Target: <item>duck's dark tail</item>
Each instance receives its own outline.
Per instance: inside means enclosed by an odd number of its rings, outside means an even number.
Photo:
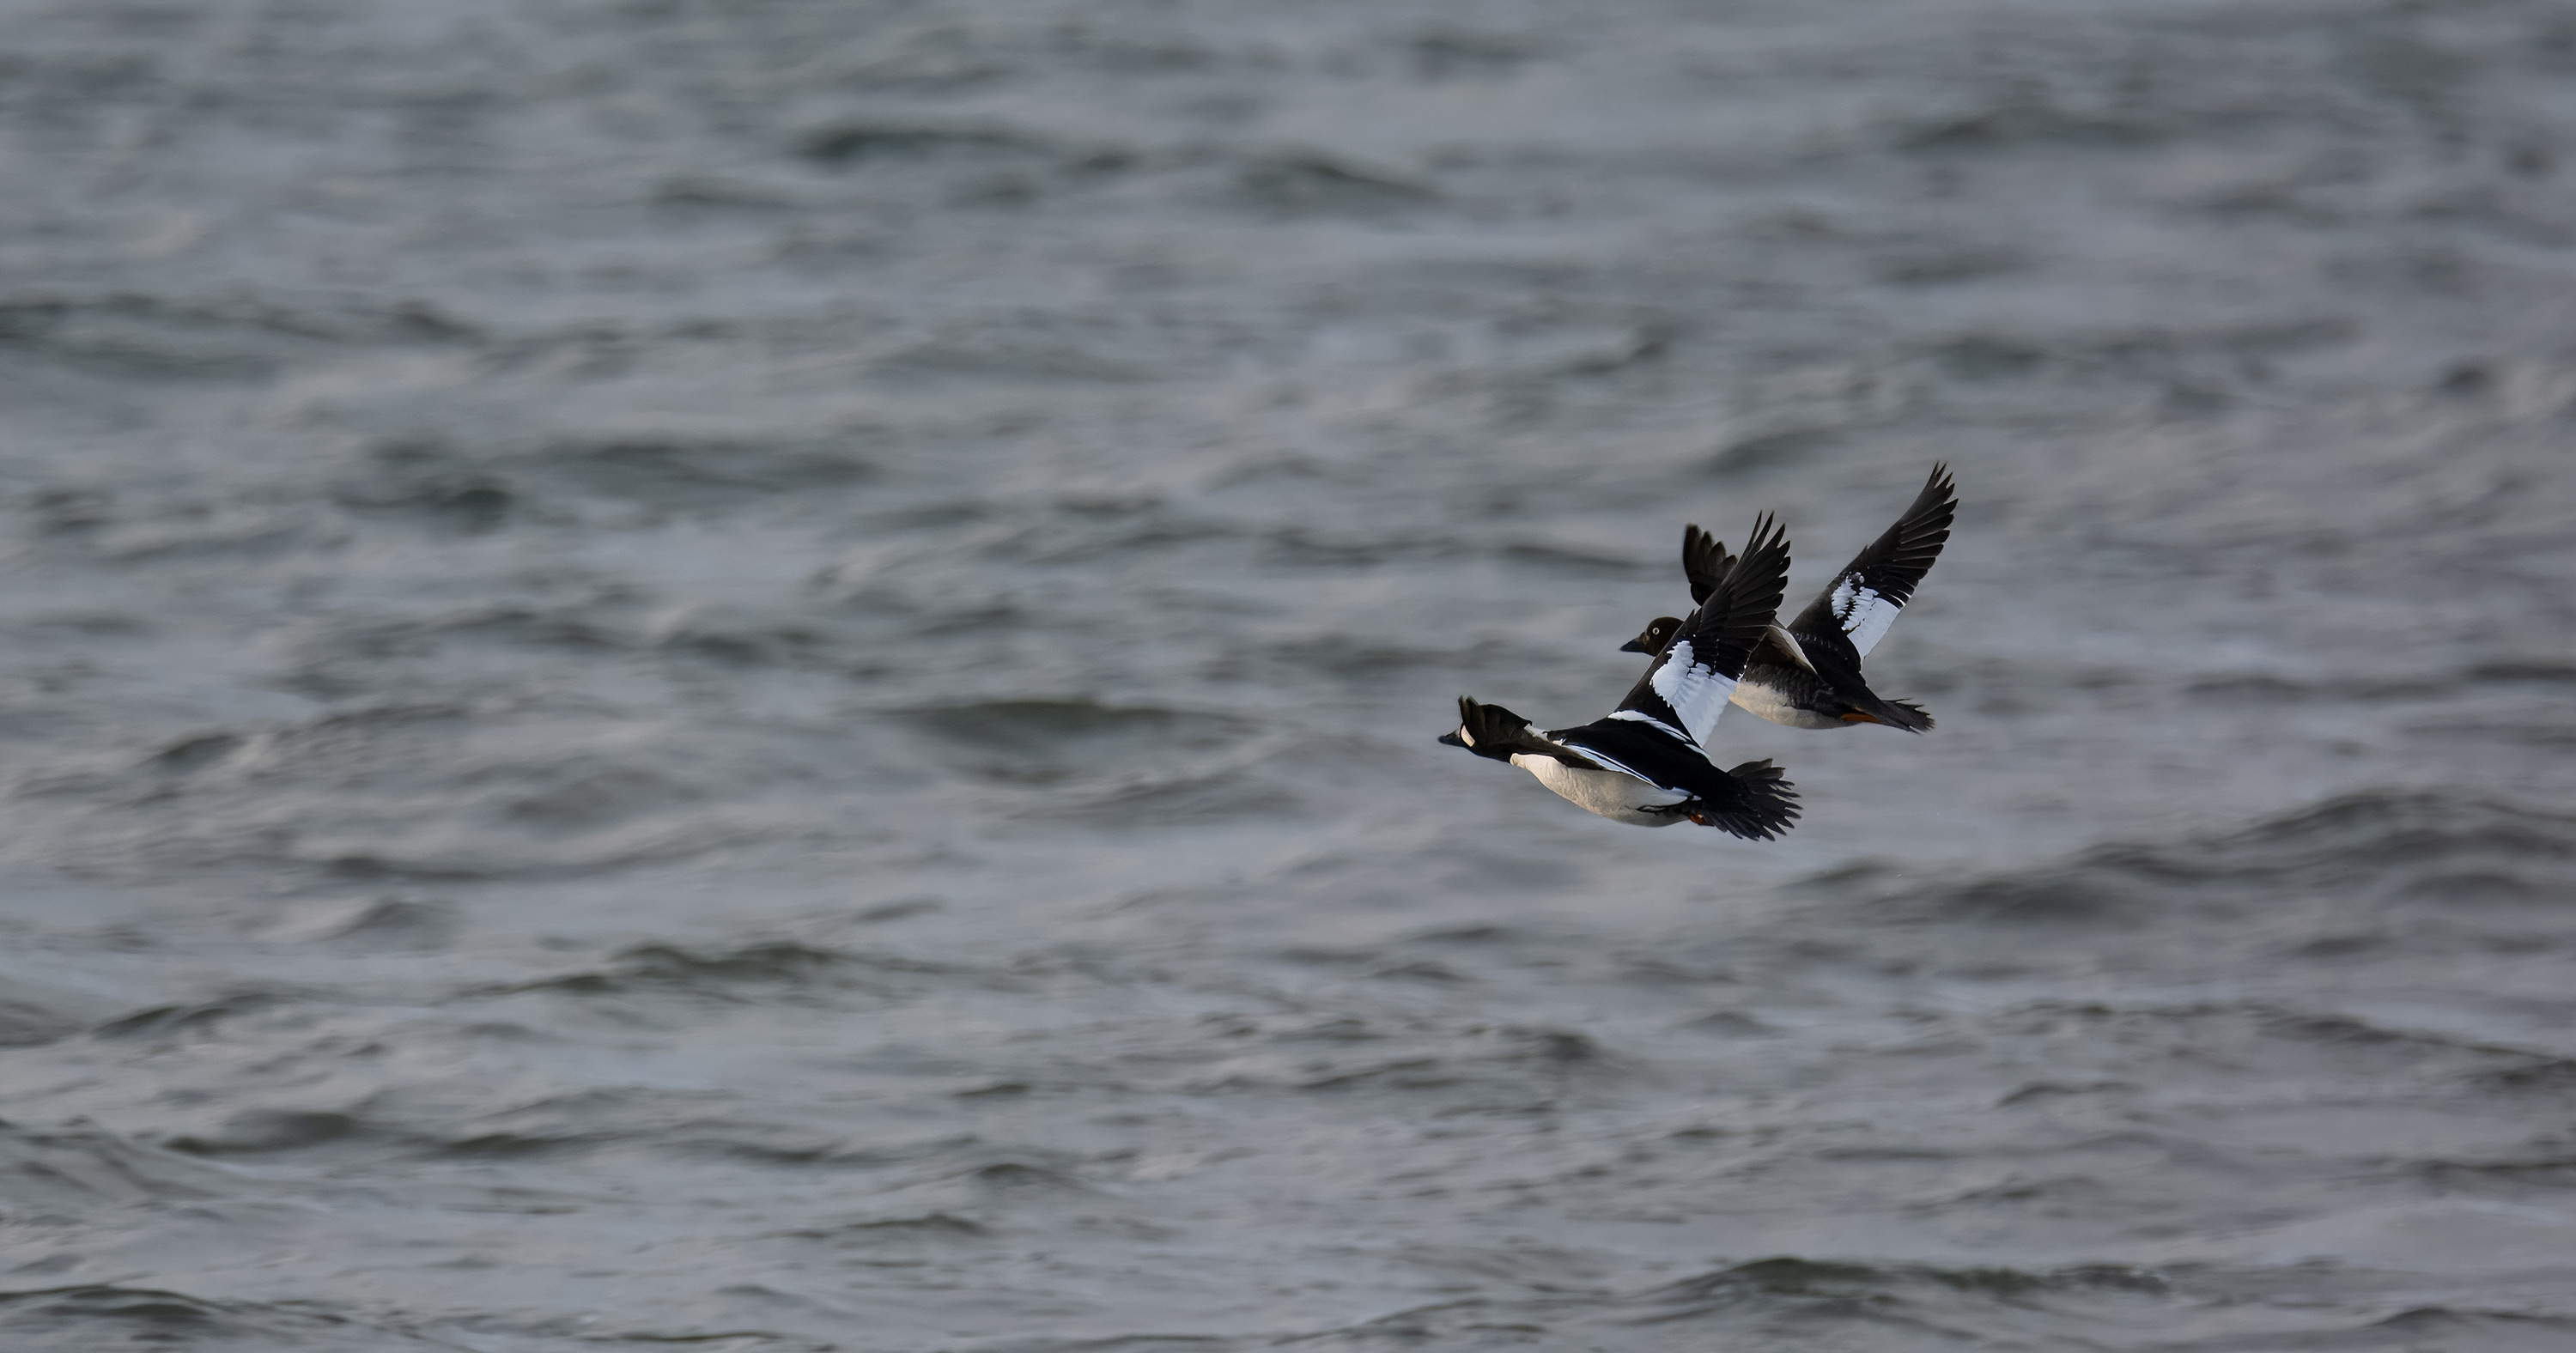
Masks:
[[[1712,826],[1749,841],[1775,839],[1786,832],[1800,816],[1797,792],[1778,767],[1767,759],[1739,764],[1724,773],[1733,783],[1733,793],[1723,796],[1704,795],[1690,807],[1690,818],[1701,825]]]
[[[1934,727],[1936,722],[1918,705],[1910,701],[1873,696],[1874,702],[1869,710],[1878,722],[1919,734]]]

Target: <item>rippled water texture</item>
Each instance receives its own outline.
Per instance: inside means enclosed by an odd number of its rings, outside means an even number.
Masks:
[[[2576,1339],[2576,12],[2553,0],[1448,4],[762,0],[0,0],[0,1347],[14,1350],[1103,1350],[2569,1350]],[[1784,514],[1801,601],[1908,500],[1935,458],[1957,466],[1964,502],[1952,546],[1871,666],[1940,727],[1801,733],[1729,716],[1720,759],[1780,758],[1808,809],[1782,843],[1619,827],[1435,741],[1464,692],[1564,725],[1602,714],[1639,668],[1617,645],[1683,602],[1678,532]]]

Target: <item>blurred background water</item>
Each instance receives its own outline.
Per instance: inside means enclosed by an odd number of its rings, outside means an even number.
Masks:
[[[1746,1349],[2567,1350],[2576,1339],[2576,11],[2552,0],[1953,0],[1381,4],[994,0],[5,0],[0,40],[0,1346],[356,1350]],[[1617,827],[1434,741],[1463,691],[1561,725],[1601,714],[1639,668],[1617,645],[1683,603],[1677,533],[1782,512],[1798,549],[1793,607],[1904,505],[1935,458],[1958,467],[1957,535],[1872,668],[1940,728],[1803,734],[1730,715],[1720,760],[1778,757],[1808,809],[1785,842]]]

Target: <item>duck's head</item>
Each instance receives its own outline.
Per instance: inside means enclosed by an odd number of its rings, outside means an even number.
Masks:
[[[1678,618],[1666,616],[1656,618],[1634,639],[1622,646],[1621,651],[1653,656],[1661,653],[1681,627],[1682,621]]]
[[[1436,739],[1440,744],[1464,748],[1489,759],[1508,761],[1528,728],[1528,721],[1500,706],[1483,704],[1462,696],[1459,702],[1461,720],[1458,727]]]

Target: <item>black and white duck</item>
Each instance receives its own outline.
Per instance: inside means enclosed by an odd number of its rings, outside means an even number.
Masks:
[[[1790,552],[1784,535],[1768,513],[1758,518],[1743,555],[1714,585],[1688,619],[1677,621],[1653,664],[1611,714],[1585,726],[1541,732],[1511,710],[1460,697],[1460,726],[1438,740],[1527,770],[1549,789],[1590,812],[1624,823],[1661,827],[1686,820],[1749,839],[1775,839],[1799,816],[1794,788],[1767,759],[1721,769],[1708,756],[1710,738],[1755,649],[1771,626],[1785,585]]]

